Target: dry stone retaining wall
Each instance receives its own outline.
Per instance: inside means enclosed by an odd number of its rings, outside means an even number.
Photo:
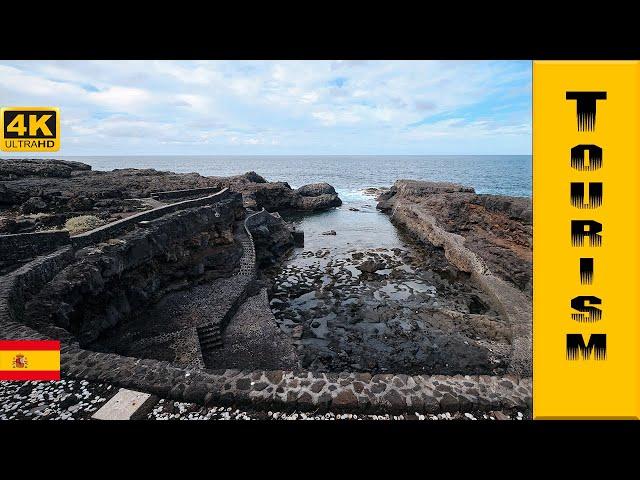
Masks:
[[[503,377],[477,376],[406,375],[355,373],[328,373],[277,371],[202,370],[198,364],[188,368],[181,368],[169,362],[136,358],[81,349],[73,339],[65,337],[62,341],[61,365],[63,378],[75,378],[103,382],[154,394],[170,399],[202,404],[245,405],[260,408],[377,412],[427,412],[485,411],[506,408],[531,408],[531,379],[509,374]],[[40,257],[10,274],[0,277],[0,339],[28,339],[47,338],[43,334],[21,323],[25,302],[74,259],[72,247],[64,247],[51,254]]]
[[[221,187],[204,187],[202,188],[197,188],[177,190],[167,191],[153,192],[151,195],[152,198],[159,200],[168,200],[178,198],[182,198],[190,196],[212,194],[221,191]]]
[[[71,237],[71,241],[75,248],[81,248],[93,244],[101,242],[114,237],[141,222],[156,219],[168,214],[195,207],[214,204],[223,200],[233,194],[226,188],[219,192],[206,197],[190,200],[186,200],[144,211],[126,218],[108,224],[90,231]]]
[[[17,263],[31,260],[36,257],[53,251],[62,246],[70,243],[69,231],[44,231],[38,232],[16,234],[0,235],[0,269]]]
[[[531,379],[508,375],[503,377],[475,376],[404,375],[356,373],[327,373],[276,371],[240,371],[236,370],[210,371],[177,367],[169,362],[143,359],[83,350],[72,341],[62,341],[62,377],[104,382],[155,394],[169,399],[205,404],[248,405],[258,408],[278,408],[302,410],[316,410],[384,412],[426,412],[485,411],[506,408],[531,408]],[[4,339],[27,339],[46,338],[42,334],[20,323],[20,306],[33,290],[40,288],[70,260],[71,251],[68,247],[34,261],[0,280],[0,332]]]

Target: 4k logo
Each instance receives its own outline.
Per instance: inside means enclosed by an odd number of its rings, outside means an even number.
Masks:
[[[58,108],[50,107],[7,107],[0,110],[1,129],[0,146],[1,150],[11,152],[49,152],[58,151],[60,147],[60,117]]]

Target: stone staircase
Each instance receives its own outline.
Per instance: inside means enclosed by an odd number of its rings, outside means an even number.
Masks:
[[[256,258],[255,247],[252,235],[247,225],[247,221],[253,216],[261,212],[254,212],[247,216],[245,220],[242,228],[238,229],[237,234],[238,238],[239,238],[243,248],[243,254],[240,260],[240,269],[237,275],[243,275],[255,278],[256,274]]]
[[[198,327],[197,332],[200,344],[201,351],[204,353],[222,346],[222,333],[220,329],[220,325],[212,323]]]
[[[219,348],[223,345],[222,335],[224,327],[233,316],[246,297],[246,293],[256,276],[256,262],[254,242],[251,234],[246,226],[246,219],[242,226],[237,229],[235,233],[236,237],[240,240],[243,248],[243,254],[240,260],[240,267],[235,276],[246,280],[244,290],[244,294],[240,295],[222,318],[217,319],[217,321],[198,326],[197,331],[202,357],[206,357],[209,352]]]

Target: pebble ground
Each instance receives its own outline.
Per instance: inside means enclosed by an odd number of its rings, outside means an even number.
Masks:
[[[20,420],[39,419],[62,420],[77,420],[88,419],[117,392],[118,388],[111,385],[75,380],[62,380],[55,382],[46,382],[30,381],[26,382],[8,381],[0,381],[0,420]]]

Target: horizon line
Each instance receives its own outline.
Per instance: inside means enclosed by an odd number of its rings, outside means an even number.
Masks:
[[[50,158],[59,157],[175,157],[179,156],[192,157],[258,157],[262,156],[267,157],[298,157],[303,156],[326,157],[419,157],[438,156],[442,157],[479,156],[495,157],[502,156],[532,156],[532,153],[484,154],[303,154],[272,154],[268,153],[258,154],[198,154],[156,154],[152,153],[132,154],[56,154],[56,152],[12,152],[11,156],[26,157],[46,157]],[[10,156],[2,155],[7,158]]]

